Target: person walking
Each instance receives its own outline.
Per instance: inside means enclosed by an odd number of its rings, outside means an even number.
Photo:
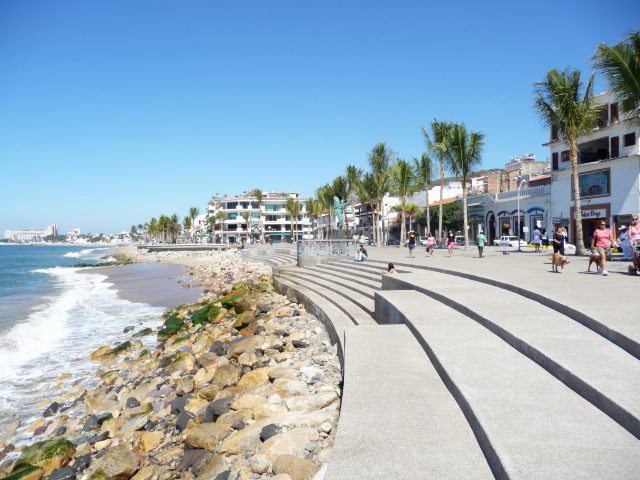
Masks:
[[[545,247],[545,251],[549,246],[550,242],[549,241],[549,237],[545,228],[541,229],[541,244]]]
[[[560,255],[564,256],[565,237],[562,231],[563,227],[557,224],[555,232],[553,236],[553,253],[560,253]]]
[[[613,240],[611,232],[606,226],[606,222],[603,220],[599,222],[598,227],[593,234],[591,242],[591,249],[599,254],[601,259],[601,275],[605,276],[609,275],[606,269],[606,257]]]
[[[414,252],[416,244],[416,240],[415,233],[414,231],[409,231],[408,234],[408,242],[409,254],[410,258],[414,258]]]
[[[447,237],[448,252],[448,256],[451,257],[453,254],[453,250],[455,246],[455,236],[454,232],[450,230]]]
[[[429,231],[427,238],[427,244],[426,248],[427,256],[431,257],[433,254],[434,250],[436,246],[436,240],[432,233],[430,232]]]
[[[627,261],[632,261],[632,251],[630,242],[629,237],[629,233],[626,226],[622,225],[619,229],[620,233],[619,232],[618,238],[620,242],[624,260]]]
[[[532,239],[531,243],[535,246],[535,252],[541,252],[542,236],[540,229],[536,226],[536,227],[532,233]]]
[[[479,258],[484,258],[483,252],[484,246],[486,242],[486,238],[483,233],[481,230],[476,237],[476,242],[479,254]]]

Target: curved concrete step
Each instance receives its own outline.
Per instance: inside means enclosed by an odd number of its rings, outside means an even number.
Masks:
[[[347,329],[354,328],[354,323],[350,317],[333,303],[319,294],[313,289],[291,281],[279,275],[273,275],[273,281],[274,289],[279,293],[288,297],[299,303],[303,304],[308,311],[322,321],[331,341],[332,345],[336,345],[339,358],[342,366],[344,366],[344,334]]]
[[[376,282],[368,280],[355,276],[350,277],[346,274],[342,274],[331,269],[323,269],[315,267],[304,267],[302,270],[321,278],[329,280],[335,284],[342,286],[373,300],[375,291],[382,289],[382,281]]]
[[[381,283],[381,275],[382,271],[380,270],[374,273],[358,268],[359,263],[353,262],[353,264],[342,262],[335,263],[322,263],[315,266],[317,268],[321,268],[327,271],[335,271],[352,277],[356,276],[374,282]]]
[[[336,295],[336,293],[318,284],[312,282],[307,279],[298,277],[290,274],[294,269],[289,270],[279,270],[274,276],[274,278],[284,278],[294,285],[299,285],[313,291],[330,302],[347,315],[355,325],[374,325],[375,323],[371,315],[364,310],[359,306],[346,298]]]
[[[462,278],[434,272],[417,272],[407,274],[387,276],[383,279],[384,290],[410,289],[423,293],[469,317],[542,367],[588,401],[592,403],[634,435],[640,439],[640,361],[607,340],[569,318],[538,303],[508,291]],[[380,312],[376,311],[377,320],[381,321]],[[510,311],[505,311],[505,305],[509,305]]]
[[[521,479],[545,478],[572,479],[635,479],[640,468],[640,442],[630,433],[593,405],[585,400],[538,365],[525,357],[475,321],[451,308],[416,291],[390,291],[376,292],[377,313],[392,321],[406,323],[423,347],[443,380],[463,411],[480,444],[496,478]]]
[[[543,294],[537,293],[535,288],[525,288],[517,284],[518,282],[509,283],[464,272],[453,270],[427,266],[423,266],[401,262],[396,262],[396,266],[412,271],[426,270],[449,275],[475,281],[479,283],[491,285],[517,294],[546,306],[563,314],[597,333],[640,360],[640,322],[637,322],[633,316],[623,315],[611,316],[607,308],[609,302],[572,301],[573,295],[566,295],[574,288],[571,283],[563,284],[562,293],[555,291],[547,291]],[[384,261],[368,259],[367,263],[382,265],[386,265]],[[584,298],[584,292],[579,292],[574,298]]]
[[[393,325],[389,326],[364,326],[351,328],[345,333],[346,352],[344,364],[344,384],[340,417],[326,480],[359,480],[430,479],[449,480],[472,479],[482,480],[494,478],[475,438],[462,413],[444,385],[422,349],[405,326]]]
[[[356,282],[357,284],[362,285],[374,290],[380,290],[382,287],[381,279],[373,280],[359,275],[355,275],[351,272],[340,270],[331,266],[322,266],[322,263],[312,267],[305,267],[305,269],[338,278],[345,280]]]
[[[314,284],[325,288],[331,291],[336,295],[343,297],[346,301],[350,301],[366,312],[373,320],[374,314],[373,290],[369,289],[367,295],[359,291],[365,288],[360,286],[360,290],[346,285],[347,281],[341,280],[339,283],[316,272],[298,268],[286,271],[286,275],[306,280]],[[340,299],[336,297],[334,301],[339,304]],[[353,282],[348,282],[353,286]]]

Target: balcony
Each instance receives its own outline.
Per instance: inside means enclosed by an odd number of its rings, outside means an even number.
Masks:
[[[586,142],[578,145],[578,162],[581,164],[596,162],[610,158],[609,149],[609,136],[596,139],[592,141]]]
[[[541,196],[550,194],[550,185],[542,185],[533,187],[523,188],[520,189],[520,199],[524,198],[536,196]],[[518,190],[511,190],[513,191],[503,192],[496,194],[496,201],[505,201],[518,198]]]

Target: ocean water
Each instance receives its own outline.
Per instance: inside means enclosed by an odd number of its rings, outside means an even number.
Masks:
[[[42,414],[44,404],[65,393],[81,382],[91,382],[97,365],[88,359],[88,353],[102,345],[123,340],[123,328],[132,325],[137,329],[156,325],[164,309],[120,299],[105,275],[80,273],[73,265],[80,262],[93,263],[110,254],[108,247],[40,246],[0,245],[0,432],[9,423],[20,420],[23,428]],[[57,380],[64,372],[70,375],[64,380]]]

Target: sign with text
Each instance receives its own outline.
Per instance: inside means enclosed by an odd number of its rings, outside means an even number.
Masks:
[[[593,219],[602,218],[606,217],[606,210],[604,209],[583,209],[582,212],[582,218],[585,219]]]

